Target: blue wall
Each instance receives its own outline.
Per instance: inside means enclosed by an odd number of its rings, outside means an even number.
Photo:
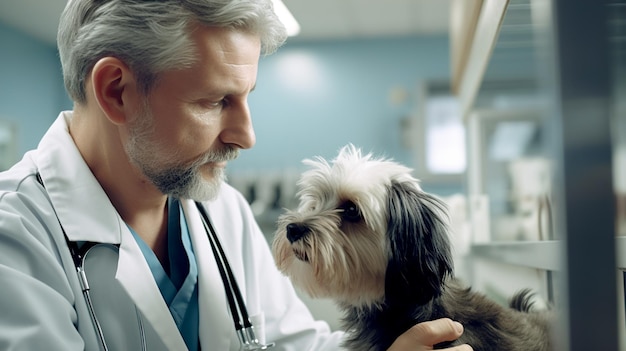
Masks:
[[[56,48],[0,24],[0,78],[0,120],[9,120],[17,125],[17,159],[21,158],[24,152],[37,146],[38,142],[61,109],[67,109],[71,106],[67,99],[63,85],[60,65]]]
[[[410,100],[420,80],[444,80],[449,78],[449,46],[447,36],[423,38],[404,38],[335,42],[303,43],[287,44],[276,53],[261,59],[256,89],[249,97],[258,144],[252,149],[243,152],[241,157],[231,165],[231,170],[299,167],[302,159],[318,155],[328,158],[334,156],[339,147],[351,142],[366,150],[392,157],[399,161],[410,163],[412,158],[408,150],[402,148],[400,140],[400,119],[416,108]],[[391,91],[398,88],[407,90],[409,96],[406,102],[393,105],[390,100]]]
[[[370,151],[388,156],[409,164],[413,158],[400,144],[400,120],[415,108],[410,98],[421,80],[444,80],[449,78],[449,45],[447,37],[441,36],[330,42],[288,43],[275,54],[261,59],[256,90],[250,95],[250,105],[257,135],[257,145],[251,150],[246,150],[230,167],[231,172],[274,170],[299,167],[302,159],[318,155],[331,158],[340,147],[350,142]],[[19,158],[27,150],[35,147],[45,131],[61,110],[71,108],[63,87],[57,52],[55,47],[38,41],[0,24],[0,77],[0,118],[19,122]],[[407,90],[409,97],[407,101],[397,104],[391,103],[389,98],[391,91],[398,88]]]

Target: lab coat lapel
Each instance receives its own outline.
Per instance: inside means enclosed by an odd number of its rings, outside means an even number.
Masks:
[[[159,290],[148,265],[137,243],[129,230],[126,227],[121,236],[122,238],[119,251],[118,271],[117,269],[116,277],[132,299],[147,321],[161,338],[163,342],[169,350],[187,350],[186,345]]]
[[[205,230],[198,210],[194,202],[189,200],[183,200],[182,203],[198,265],[198,290],[200,315],[199,328],[199,338],[206,349],[208,344],[213,350],[229,350],[231,337],[234,330],[231,317],[227,309],[227,303],[222,280]]]
[[[110,202],[108,197],[84,161],[71,136],[68,127],[69,113],[62,113],[44,136],[39,144],[37,162],[41,178],[55,210],[57,216],[65,231],[68,238],[72,241],[86,241],[115,244],[119,244],[120,223],[118,214]]]

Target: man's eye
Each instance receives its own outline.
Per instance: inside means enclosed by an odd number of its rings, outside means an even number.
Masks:
[[[225,99],[221,99],[221,100],[211,102],[211,107],[217,108],[222,107],[225,103]]]
[[[224,98],[219,101],[219,105],[222,107],[225,107],[229,105],[230,103],[229,99],[228,98]]]
[[[228,102],[226,98],[221,98],[223,99],[215,100],[202,100],[200,104],[206,108],[210,109],[214,109],[221,108],[228,104]]]
[[[342,218],[348,221],[352,222],[356,222],[360,220],[361,220],[361,215],[360,210],[356,204],[354,202],[350,201],[346,201],[338,208],[342,210],[341,214]]]

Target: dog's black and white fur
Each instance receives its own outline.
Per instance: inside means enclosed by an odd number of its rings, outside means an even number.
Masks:
[[[445,206],[439,199],[421,190],[417,180],[410,175],[411,170],[390,160],[373,158],[371,154],[365,155],[351,144],[342,149],[336,159],[330,163],[321,158],[303,161],[311,168],[303,174],[298,184],[300,202],[297,209],[285,212],[279,219],[272,250],[278,267],[295,285],[314,297],[333,298],[345,313],[343,321],[347,336],[345,346],[350,350],[369,351],[386,350],[398,336],[418,322],[448,317],[463,324],[465,332],[458,341],[437,345],[437,349],[466,342],[479,351],[547,351],[552,349],[550,335],[551,321],[547,311],[531,311],[530,294],[526,291],[514,296],[509,309],[464,286],[454,277]]]

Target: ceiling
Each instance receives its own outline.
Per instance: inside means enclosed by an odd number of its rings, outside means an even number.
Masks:
[[[301,26],[301,33],[289,41],[329,40],[418,35],[440,35],[448,33],[450,0],[287,0],[283,0]],[[1,0],[0,5],[0,22],[17,29],[55,46],[58,18],[67,0]]]

